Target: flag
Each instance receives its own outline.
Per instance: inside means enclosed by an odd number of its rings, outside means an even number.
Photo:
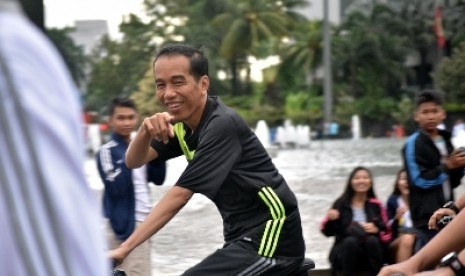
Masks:
[[[443,48],[445,46],[445,42],[446,42],[443,28],[442,23],[442,10],[440,6],[437,6],[435,10],[434,25],[434,30],[436,37],[437,41],[437,45],[439,48]]]

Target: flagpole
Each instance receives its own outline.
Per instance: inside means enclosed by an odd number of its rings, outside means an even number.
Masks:
[[[331,58],[330,30],[329,25],[329,0],[324,0],[324,12],[323,41],[323,52],[324,74],[324,126],[323,133],[328,135],[329,126],[332,120],[332,81]]]

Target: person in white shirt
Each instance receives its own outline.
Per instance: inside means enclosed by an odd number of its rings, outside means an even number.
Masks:
[[[46,276],[81,275],[94,276],[108,275],[111,270],[109,261],[106,255],[105,241],[98,214],[96,201],[88,186],[84,173],[84,136],[82,131],[81,112],[78,93],[64,64],[51,42],[24,15],[18,3],[12,0],[0,0],[0,203],[0,275],[27,276],[25,275]]]

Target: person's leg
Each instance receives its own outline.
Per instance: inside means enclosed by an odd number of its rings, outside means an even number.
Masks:
[[[341,243],[340,249],[341,265],[343,275],[350,276],[354,276],[356,272],[356,268],[357,258],[360,254],[360,247],[358,238],[349,236],[344,239]]]
[[[376,275],[384,264],[383,249],[380,239],[376,236],[369,235],[364,242],[365,252],[366,257],[367,255],[369,267],[370,273],[373,273],[373,275]]]
[[[399,263],[408,259],[413,254],[414,246],[416,238],[414,234],[402,234],[398,237],[397,252],[396,250],[395,260],[398,264]]]
[[[303,258],[288,259],[274,258],[267,258],[260,256],[254,251],[248,248],[242,243],[232,243],[210,255],[198,264],[184,272],[182,276],[206,276],[229,275],[245,276],[254,275],[265,275],[272,276],[291,275],[300,276],[294,272],[299,268]]]

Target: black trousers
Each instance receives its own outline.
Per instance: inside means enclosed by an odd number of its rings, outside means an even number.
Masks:
[[[357,276],[361,271],[365,271],[372,275],[376,275],[379,271],[384,263],[383,247],[380,240],[377,236],[368,236],[362,239],[350,236],[345,238],[341,243],[338,249],[336,261],[340,263],[336,265],[336,270],[340,270],[343,276]]]
[[[247,276],[257,275],[270,276],[283,276],[287,275],[298,276],[306,276],[307,272],[298,272],[304,258],[267,258],[257,255],[257,252],[253,250],[244,242],[235,242],[228,245],[210,255],[198,264],[186,271],[182,276]]]

